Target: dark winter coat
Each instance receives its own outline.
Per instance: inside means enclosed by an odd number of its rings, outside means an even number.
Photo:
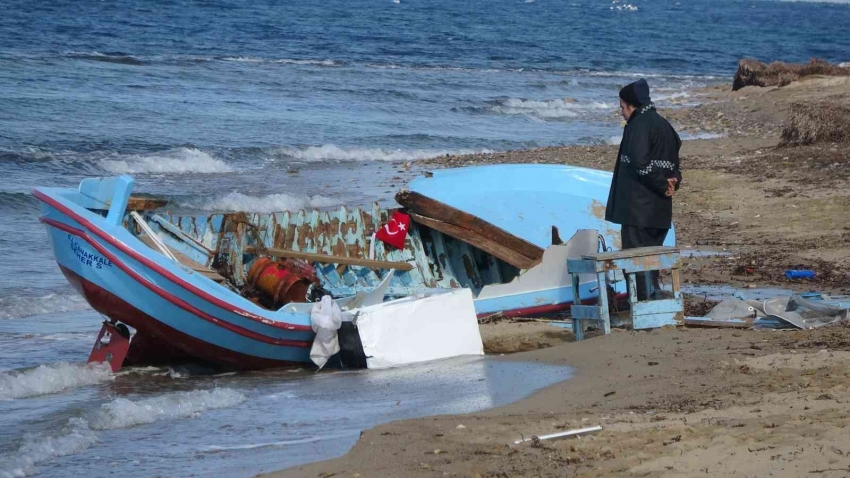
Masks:
[[[634,112],[625,127],[614,171],[605,217],[607,221],[624,225],[667,229],[671,228],[672,214],[672,198],[665,196],[668,178],[677,178],[676,190],[682,183],[679,160],[680,138],[669,122],[659,115],[651,103]]]

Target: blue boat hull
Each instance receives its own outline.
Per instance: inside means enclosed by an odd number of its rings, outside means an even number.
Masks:
[[[77,206],[71,201],[63,201],[62,190],[38,190],[35,194],[43,203],[42,220],[48,227],[48,233],[56,259],[65,274],[96,310],[135,328],[149,341],[160,342],[187,355],[238,368],[254,368],[294,363],[307,363],[313,336],[308,315],[265,310],[218,284],[192,273],[146,247],[122,227],[107,223],[103,216]]]

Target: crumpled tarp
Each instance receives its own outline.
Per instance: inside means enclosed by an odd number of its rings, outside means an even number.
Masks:
[[[839,306],[826,303],[822,301],[805,299],[799,296],[793,296],[778,297],[761,301],[734,299],[728,299],[720,302],[706,316],[713,321],[723,321],[752,320],[754,328],[766,328],[781,329],[786,328],[809,329],[834,324],[845,321],[850,321],[850,310]]]
[[[777,318],[800,329],[809,329],[838,323],[844,321],[848,321],[850,310],[818,301],[805,299],[798,296],[791,297],[781,297],[765,300],[764,305],[764,310],[768,318]]]

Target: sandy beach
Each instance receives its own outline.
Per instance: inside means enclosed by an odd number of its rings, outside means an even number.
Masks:
[[[505,353],[504,360],[536,361],[574,366],[577,376],[508,406],[472,415],[434,417],[386,424],[364,432],[356,446],[343,457],[265,475],[272,477],[380,477],[659,476],[804,476],[837,477],[850,475],[850,387],[850,327],[838,326],[812,331],[781,332],[668,328],[647,332],[618,331],[575,344],[571,332],[540,322],[505,322],[481,325],[488,353]],[[731,255],[686,259],[682,279],[687,284],[726,284],[746,288],[767,286],[850,294],[850,194],[845,183],[850,176],[845,145],[826,143],[803,146],[780,146],[780,134],[792,103],[817,101],[850,102],[850,77],[809,77],[782,87],[747,87],[732,93],[731,84],[693,92],[701,106],[661,110],[683,133],[717,133],[719,138],[686,141],[682,149],[683,186],[675,200],[674,218],[681,247],[726,251]],[[610,170],[617,146],[549,148],[467,156],[448,156],[429,161],[424,167],[436,168],[495,163],[564,163]],[[583,437],[513,445],[514,440],[601,424],[603,431]],[[814,269],[818,275],[813,281],[795,282],[783,278],[787,268]]]

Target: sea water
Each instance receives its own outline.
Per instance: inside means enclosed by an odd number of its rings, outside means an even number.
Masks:
[[[850,6],[845,2],[786,2],[751,0],[501,0],[481,3],[440,0],[335,0],[277,3],[229,1],[5,1],[0,4],[0,393],[0,476],[40,473],[48,476],[97,475],[115,472],[133,476],[201,474],[211,470],[238,477],[344,453],[361,429],[382,421],[421,414],[474,411],[516,399],[569,374],[563,369],[484,360],[462,361],[387,372],[321,373],[283,371],[217,376],[201,371],[150,369],[118,375],[83,365],[102,320],[68,285],[55,264],[31,189],[37,186],[75,187],[85,177],[132,174],[140,191],[168,196],[172,212],[270,211],[390,201],[421,159],[444,155],[558,145],[619,143],[621,128],[617,110],[617,89],[640,77],[647,77],[658,105],[673,107],[700,103],[699,87],[730,84],[739,57],[800,62],[816,57],[835,62],[850,61]],[[696,131],[690,137],[711,137],[711,132]]]

